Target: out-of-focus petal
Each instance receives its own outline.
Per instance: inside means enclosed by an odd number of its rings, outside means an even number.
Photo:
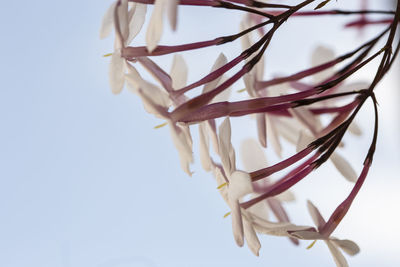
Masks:
[[[256,140],[249,138],[250,139],[245,139],[241,144],[240,150],[241,152],[241,157],[243,164],[245,170],[249,172],[255,171],[264,168],[268,165],[266,157],[264,152]]]
[[[256,114],[257,132],[258,138],[261,145],[266,148],[267,146],[267,119],[265,114],[263,113],[258,113]]]
[[[124,75],[125,67],[125,59],[121,57],[121,53],[120,50],[115,50],[111,58],[111,60],[109,68],[109,80],[111,89],[114,94],[117,94],[121,92],[124,86],[125,80],[125,73]]]
[[[210,71],[210,73],[218,69],[223,66],[227,63],[227,59],[225,55],[222,53],[220,53],[212,67]],[[210,91],[216,87],[222,77],[223,76],[219,76],[218,78],[204,85],[203,89],[203,93],[209,92]]]
[[[362,135],[362,131],[360,127],[359,126],[356,121],[353,120],[353,121],[349,126],[348,130],[353,134],[357,136],[361,136]]]
[[[199,132],[200,154],[200,158],[201,164],[204,170],[209,171],[211,171],[212,163],[212,161],[209,152],[209,138],[206,127],[207,127],[206,121],[205,123],[200,123],[199,126]]]
[[[358,245],[354,242],[350,240],[347,240],[331,239],[331,242],[338,246],[339,247],[346,253],[353,256],[359,253],[360,251],[360,249]]]
[[[109,36],[111,32],[113,26],[114,20],[114,13],[116,5],[116,2],[114,2],[108,9],[105,14],[103,18],[100,30],[100,39],[103,39]]]
[[[287,190],[282,193],[276,196],[275,198],[280,201],[287,202],[292,202],[296,200],[294,193],[288,190]]]
[[[311,61],[312,68],[318,65],[320,65],[334,59],[335,57],[334,51],[331,49],[323,46],[319,46],[313,51]],[[331,68],[318,73],[312,76],[315,83],[319,83],[325,80],[330,77],[334,73],[332,68]]]
[[[168,0],[167,3],[167,9],[169,22],[172,30],[175,31],[177,26],[178,7],[179,1],[180,0]]]
[[[172,86],[174,90],[183,88],[186,84],[187,83],[188,69],[187,65],[182,55],[176,54],[175,53],[173,60],[172,66],[171,67],[170,76],[172,80]]]
[[[148,51],[151,52],[157,47],[162,35],[163,29],[163,11],[165,7],[165,1],[163,0],[155,0],[153,10],[146,34],[146,43]]]
[[[334,152],[331,156],[330,158],[332,162],[337,169],[343,176],[345,178],[349,181],[352,182],[356,182],[358,177],[357,174],[352,167],[348,161],[346,160],[341,156],[338,153]]]
[[[348,267],[348,264],[342,253],[339,250],[332,242],[328,241],[326,241],[326,243],[330,251],[335,262],[337,266],[338,267]]]
[[[183,130],[180,126],[170,123],[170,130],[172,139],[175,146],[178,151],[180,159],[181,166],[184,171],[191,177],[192,173],[189,166],[193,162],[192,149],[191,145],[188,142],[187,136],[185,134]]]
[[[119,24],[122,36],[124,41],[128,39],[129,33],[129,21],[128,4],[128,0],[121,0],[121,4],[118,7],[118,12]]]
[[[219,128],[219,149],[222,165],[225,172],[228,177],[234,170],[234,166],[231,165],[231,159],[230,161],[231,153],[231,127],[229,117],[227,117],[222,123]]]
[[[324,226],[326,222],[325,221],[317,208],[312,202],[308,200],[307,203],[307,207],[310,214],[312,218],[314,223],[318,228],[319,229]]]
[[[144,23],[147,10],[147,6],[146,4],[136,3],[134,13],[132,17],[129,22],[129,36],[126,42],[127,45],[132,42],[132,41],[137,35],[140,31],[141,30]]]
[[[267,126],[268,124],[267,131],[267,135],[271,145],[278,157],[282,157],[282,147],[279,138],[278,133],[277,126],[275,123],[275,118],[271,116],[267,116]]]
[[[299,152],[304,149],[312,142],[315,140],[312,136],[307,134],[303,131],[300,131],[298,138],[298,140],[296,146],[296,152]]]

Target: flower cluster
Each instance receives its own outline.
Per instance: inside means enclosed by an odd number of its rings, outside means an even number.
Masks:
[[[178,152],[182,169],[192,176],[191,165],[193,161],[193,142],[191,132],[196,124],[199,132],[199,158],[205,171],[213,173],[220,193],[230,209],[233,235],[238,247],[245,243],[257,257],[261,246],[258,236],[262,234],[288,237],[295,245],[301,240],[324,240],[333,256],[337,266],[348,266],[341,251],[353,256],[360,251],[354,241],[337,239],[332,234],[346,214],[364,182],[373,159],[378,131],[378,113],[374,89],[390,68],[399,51],[399,45],[393,49],[400,17],[399,0],[396,11],[368,10],[366,1],[362,0],[363,9],[354,11],[327,9],[330,1],[304,0],[294,5],[253,0],[117,0],[110,7],[104,16],[100,37],[105,39],[114,29],[115,35],[114,50],[111,54],[109,77],[112,92],[118,94],[126,85],[132,92],[140,97],[147,112],[166,121],[162,126],[169,125],[172,140]],[[344,26],[360,29],[372,24],[381,25],[382,31],[368,41],[337,57],[331,49],[320,46],[312,54],[312,65],[290,75],[264,79],[264,58],[268,56],[268,48],[275,39],[275,34],[286,21],[306,16],[316,19],[322,16],[349,16],[354,19]],[[321,215],[317,208],[309,201],[307,205],[315,226],[297,225],[291,222],[284,206],[286,201],[294,201],[294,194],[289,190],[327,161],[331,160],[343,177],[354,184],[350,194],[333,212],[327,221]],[[183,5],[199,8],[229,9],[244,13],[237,33],[199,42],[161,46],[160,42],[164,27],[164,16],[168,17],[169,25],[174,32],[177,28],[178,8]],[[356,172],[338,150],[343,144],[342,139],[347,132],[357,135],[362,134],[354,119],[363,105],[369,98],[374,104],[374,134],[360,174]],[[187,51],[222,45],[236,41],[241,42],[242,49],[234,58],[228,59],[223,53],[217,57],[208,74],[188,84],[188,67],[182,54]],[[235,117],[254,117],[257,139],[247,139],[243,141],[239,154],[243,162],[244,170],[237,168],[235,149],[231,141],[231,119]],[[283,139],[297,148],[293,155],[269,166],[263,150],[271,147],[278,157],[282,157]],[[381,59],[371,82],[353,82],[348,79],[371,62]],[[169,73],[158,65],[153,58],[173,54],[173,59]],[[240,101],[231,101],[230,88],[241,83],[245,85]],[[143,25],[147,25],[145,46],[136,46],[135,37],[142,31]],[[155,79],[149,81],[139,67]],[[270,211],[276,216],[277,221],[270,221]],[[150,21],[145,19],[150,5]],[[273,174],[280,179],[272,180]]]

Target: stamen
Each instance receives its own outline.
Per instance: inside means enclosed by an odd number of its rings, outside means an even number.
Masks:
[[[167,125],[169,123],[167,122],[163,123],[159,125],[157,125],[153,128],[155,129],[159,129]]]
[[[308,245],[306,249],[308,250],[312,248],[315,244],[317,241],[318,240],[314,240],[309,246]]]
[[[232,212],[227,212],[223,217],[223,218],[227,218],[231,213]]]
[[[113,53],[110,53],[103,55],[103,57],[109,57],[113,55]]]
[[[217,189],[221,189],[222,188],[228,184],[227,182],[226,182],[222,184],[217,187]]]

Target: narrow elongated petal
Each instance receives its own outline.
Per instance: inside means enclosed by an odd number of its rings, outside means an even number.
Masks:
[[[186,84],[187,83],[188,69],[187,65],[182,55],[176,54],[174,56],[170,74],[172,81],[172,86],[174,90],[183,88]]]
[[[232,219],[232,227],[234,238],[238,246],[242,247],[244,243],[244,234],[242,217],[240,207],[238,200],[230,199],[230,203]]]
[[[192,150],[191,146],[188,142],[187,136],[185,134],[183,130],[180,126],[170,123],[170,130],[172,139],[175,146],[178,151],[180,159],[181,166],[184,171],[190,176],[193,174],[190,170],[190,165],[193,161]]]
[[[177,27],[177,23],[178,9],[179,0],[168,0],[167,3],[167,9],[169,22],[172,30],[175,31]]]
[[[332,162],[337,169],[343,176],[345,178],[349,181],[352,182],[356,182],[358,177],[357,174],[348,161],[346,160],[341,156],[338,153],[334,152],[331,156],[330,158]]]
[[[307,207],[310,214],[312,218],[314,223],[318,228],[319,229],[324,226],[326,222],[325,221],[317,208],[312,202],[308,200],[307,203]]]
[[[348,264],[342,253],[339,250],[333,243],[329,241],[325,241],[330,251],[335,262],[337,266],[338,267],[348,267]]]
[[[125,41],[128,39],[129,33],[129,19],[128,4],[128,0],[121,0],[121,3],[118,8],[118,12],[119,24],[122,36],[124,41]]]
[[[299,107],[294,109],[289,109],[289,111],[294,118],[295,118],[308,129],[309,129],[311,133],[315,136],[316,136],[322,127],[322,125],[318,117],[312,114],[307,108],[303,107]]]
[[[353,121],[349,126],[348,130],[353,134],[357,136],[361,136],[362,135],[362,131],[360,127],[359,126],[356,121]]]
[[[133,16],[132,17],[129,22],[129,36],[126,42],[127,45],[131,43],[134,38],[135,38],[142,28],[144,23],[147,10],[147,6],[146,4],[136,3],[136,5]]]
[[[256,114],[257,132],[258,138],[261,145],[266,148],[267,146],[267,119],[265,114],[263,113],[258,113]]]
[[[153,10],[146,34],[146,43],[148,51],[151,52],[156,48],[161,38],[163,30],[163,10],[165,7],[165,1],[163,0],[156,0],[154,5]]]
[[[338,246],[339,247],[346,253],[353,256],[359,253],[360,251],[360,249],[358,245],[354,242],[350,240],[347,240],[331,239],[331,242]]]
[[[318,46],[313,52],[311,62],[313,67],[317,66],[332,60],[336,57],[333,50],[329,48],[321,46]],[[332,74],[333,76],[333,71],[332,69],[328,69],[313,75],[313,79],[315,83],[319,83],[325,80],[331,76]]]
[[[233,199],[238,199],[244,196],[253,192],[253,189],[251,179],[249,174],[245,172],[239,171],[235,171],[230,175],[229,180],[229,197]]]
[[[256,233],[252,225],[248,220],[244,218],[243,220],[244,234],[247,245],[253,253],[254,255],[259,256],[259,251],[261,247],[261,245]]]
[[[200,155],[200,159],[203,169],[207,171],[211,171],[212,163],[211,156],[210,158],[209,151],[209,138],[206,127],[208,127],[207,126],[206,122],[199,124],[199,131]]]
[[[121,92],[124,86],[125,80],[125,76],[124,72],[125,68],[125,59],[121,57],[121,55],[120,50],[115,50],[111,58],[111,60],[109,68],[109,81],[111,89],[114,94],[117,94]]]
[[[275,123],[275,118],[271,117],[273,116],[268,116],[267,119],[267,135],[271,145],[278,157],[282,157],[282,147],[280,142],[277,128]]]
[[[103,18],[100,30],[100,39],[103,39],[109,36],[111,32],[113,26],[114,18],[114,11],[116,6],[116,2],[114,2],[108,9],[105,14]]]
[[[231,164],[230,156],[231,154],[231,127],[229,117],[227,117],[220,126],[219,129],[219,150],[222,164],[225,172],[227,176],[231,176],[230,175],[233,171],[233,167]]]
[[[217,58],[211,69],[210,73],[211,73],[223,66],[227,63],[227,59],[225,55],[222,52]],[[209,92],[217,86],[222,76],[219,76],[214,80],[204,85],[203,89],[203,93]]]

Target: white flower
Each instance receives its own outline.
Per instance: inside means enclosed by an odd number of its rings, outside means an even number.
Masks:
[[[113,3],[107,11],[103,19],[100,34],[101,39],[107,37],[110,33],[113,26],[116,31],[116,37],[114,45],[114,51],[111,56],[111,60],[109,70],[109,80],[111,89],[114,94],[117,94],[121,92],[125,83],[125,73],[127,69],[127,62],[121,55],[121,50],[133,40],[142,28],[145,18],[147,7],[147,5],[139,3],[128,3],[128,0],[120,0]]]
[[[192,176],[189,165],[193,162],[192,141],[189,126],[183,123],[173,123],[170,119],[168,111],[169,107],[173,104],[168,94],[165,90],[161,90],[158,86],[151,83],[143,79],[132,65],[128,64],[128,73],[125,75],[131,90],[140,96],[146,111],[158,117],[166,120],[169,125],[172,140],[178,152],[182,169],[189,175]],[[180,70],[179,75],[185,72],[187,76],[187,71],[183,70],[185,64],[182,59],[176,59],[183,63],[175,63]],[[171,77],[172,81],[175,79],[177,71],[172,68]],[[180,77],[181,81],[186,81],[185,77]]]
[[[360,250],[357,244],[350,240],[343,240],[332,237],[327,237],[319,233],[319,232],[326,223],[319,211],[309,200],[307,204],[309,212],[314,222],[318,229],[318,231],[296,231],[291,234],[298,238],[308,240],[324,240],[328,247],[333,257],[335,262],[338,267],[348,267],[348,264],[346,260],[340,250],[341,250],[350,255],[356,255]]]

